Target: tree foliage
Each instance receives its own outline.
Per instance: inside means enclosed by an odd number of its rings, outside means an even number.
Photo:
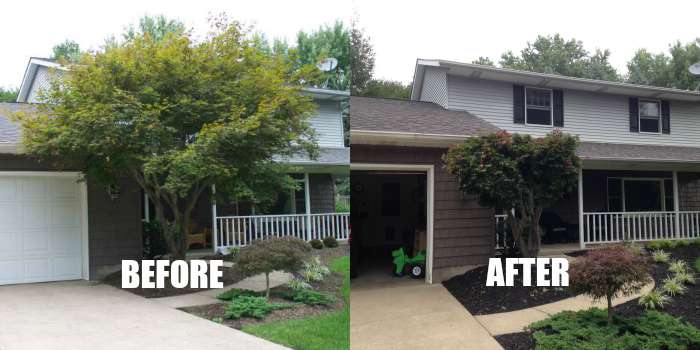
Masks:
[[[700,61],[700,38],[690,43],[682,44],[679,40],[669,46],[669,54],[661,53],[654,54],[644,49],[638,50],[632,59],[627,63],[628,73],[627,81],[631,83],[646,85],[692,90],[697,89],[700,82],[700,78],[693,76],[688,70],[689,66]]]
[[[613,81],[617,81],[621,79],[614,67],[609,63],[610,51],[597,49],[593,54],[584,49],[582,42],[575,39],[566,40],[559,33],[552,36],[539,36],[533,43],[528,42],[526,47],[517,55],[509,50],[501,56],[500,65],[505,68],[517,69],[543,73],[558,74],[568,76]]]
[[[51,58],[61,61],[65,61],[74,63],[79,61],[82,52],[78,43],[74,41],[66,39],[65,41],[54,46],[52,50],[52,54]]]
[[[296,272],[302,268],[304,262],[308,259],[311,248],[307,243],[297,238],[291,237],[282,237],[256,241],[250,246],[242,250],[239,258],[236,264],[236,268],[240,270],[244,276],[252,276],[264,273],[266,277],[267,286],[266,291],[266,296],[269,297],[269,274],[275,271],[284,271],[292,273]]]
[[[16,102],[19,90],[20,89],[14,88],[6,88],[0,87],[0,102]]]
[[[495,64],[489,57],[479,56],[480,57],[476,60],[472,61],[473,64],[477,64],[491,66],[495,66]]]
[[[139,33],[131,39],[81,57],[80,64],[73,65],[63,79],[54,79],[41,98],[43,102],[37,109],[16,114],[24,130],[24,144],[28,152],[64,167],[81,169],[90,181],[108,185],[125,176],[133,178],[154,202],[157,220],[161,223],[172,258],[184,258],[186,234],[190,226],[192,212],[200,196],[214,185],[222,193],[256,202],[271,202],[281,188],[294,186],[284,166],[273,160],[273,156],[286,156],[303,150],[314,157],[317,152],[314,134],[307,121],[315,107],[311,99],[300,93],[301,82],[315,79],[315,67],[292,68],[286,60],[271,56],[258,49],[238,24],[219,21],[213,23],[212,32],[203,40],[195,41],[188,32],[170,32],[158,40],[148,33]]]
[[[591,250],[584,256],[578,258],[571,266],[569,271],[570,277],[570,289],[577,294],[587,294],[596,300],[606,298],[608,309],[608,324],[611,324],[614,311],[612,307],[612,299],[621,296],[628,296],[639,292],[644,285],[650,281],[647,262],[644,258],[621,245],[615,245]]]
[[[321,77],[321,85],[326,88],[344,91],[348,90],[350,86],[351,73],[350,62],[350,35],[349,31],[342,22],[338,21],[331,26],[326,25],[311,33],[299,32],[297,36],[297,48],[299,63],[302,65],[315,65],[327,58],[336,58],[338,61],[338,65],[334,70],[327,72],[322,72]]]
[[[128,41],[148,35],[152,40],[157,41],[164,40],[170,33],[178,36],[182,35],[186,30],[184,23],[178,20],[166,18],[164,15],[153,16],[145,15],[139,19],[139,22],[137,26],[132,24],[127,27],[123,37],[124,40]]]
[[[540,244],[541,230],[538,223],[543,209],[550,206],[577,187],[577,173],[580,161],[575,152],[578,141],[576,137],[556,131],[541,138],[533,138],[529,135],[511,134],[504,131],[484,136],[469,138],[464,143],[451,147],[443,157],[448,171],[457,177],[460,189],[466,193],[477,195],[481,206],[509,209],[513,207],[514,213],[507,209],[507,221],[523,256],[529,257],[537,256]]]
[[[375,61],[375,53],[369,37],[367,37],[364,31],[358,27],[357,21],[353,21],[351,31],[351,41],[350,64],[352,74],[351,93],[355,95],[370,96],[365,93],[368,83],[372,82],[372,78]],[[374,89],[381,86],[375,84]],[[380,82],[375,80],[373,82]]]
[[[368,82],[362,90],[357,92],[357,96],[384,98],[401,99],[406,100],[410,99],[412,84],[405,84],[395,81],[373,79]]]

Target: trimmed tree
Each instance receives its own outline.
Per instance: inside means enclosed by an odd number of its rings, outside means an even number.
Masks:
[[[55,79],[42,96],[43,102],[37,109],[16,114],[23,128],[23,142],[27,151],[61,168],[80,169],[91,182],[114,186],[119,178],[130,177],[146,192],[154,204],[157,219],[162,225],[165,240],[172,258],[185,258],[186,238],[193,210],[200,197],[212,187],[235,198],[270,203],[281,189],[295,186],[286,173],[289,169],[274,161],[274,157],[304,152],[314,157],[318,150],[307,118],[315,108],[312,99],[301,93],[302,83],[316,80],[319,71],[313,66],[294,67],[289,60],[267,54],[258,48],[238,24],[219,20],[213,24],[212,32],[203,40],[196,40],[186,31],[167,32],[156,39],[148,33],[137,33],[126,41],[110,45],[103,51],[82,55],[79,64],[70,66],[70,74],[64,74],[62,79]]]
[[[597,300],[605,298],[607,302],[607,324],[612,324],[614,311],[612,307],[612,299],[621,295],[628,296],[637,293],[650,281],[647,260],[622,245],[615,245],[592,250],[585,255],[576,259],[569,269],[571,291],[576,294],[586,294]]]
[[[464,143],[451,147],[443,157],[448,172],[456,176],[461,190],[469,194],[477,195],[480,205],[506,209],[507,223],[511,229],[513,237],[523,257],[535,257],[539,253],[541,233],[539,222],[543,209],[552,205],[576,188],[577,182],[577,173],[580,161],[575,152],[578,141],[576,137],[556,131],[541,138],[533,138],[528,135],[510,134],[504,131],[492,134],[467,139]]]
[[[269,298],[270,292],[269,275],[274,271],[282,271],[293,273],[301,269],[304,261],[308,258],[311,250],[309,244],[297,238],[291,237],[283,237],[264,240],[254,241],[252,245],[243,249],[240,254],[235,266],[241,271],[244,276],[248,277],[264,273],[266,277],[266,297]]]

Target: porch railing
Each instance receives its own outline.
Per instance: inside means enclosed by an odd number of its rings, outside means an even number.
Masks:
[[[626,240],[633,241],[646,241],[666,239],[687,239],[700,237],[700,211],[686,211],[678,212],[678,218],[676,212],[670,211],[662,212],[617,212],[583,213],[583,244],[613,243]]]
[[[349,213],[327,213],[321,214],[258,215],[252,216],[224,216],[216,217],[217,228],[216,233],[217,251],[225,248],[245,246],[256,240],[265,239],[275,237],[291,236],[305,240],[320,239],[330,236],[334,237],[338,240],[347,240],[349,233]]]

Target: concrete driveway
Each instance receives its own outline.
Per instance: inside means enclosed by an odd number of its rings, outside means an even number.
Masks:
[[[246,349],[281,350],[286,348],[276,344],[186,313],[107,285],[77,281],[69,282],[0,286],[0,350],[29,349],[91,349]]]

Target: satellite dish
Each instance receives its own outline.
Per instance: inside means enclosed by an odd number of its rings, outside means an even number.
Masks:
[[[700,62],[696,62],[689,67],[689,72],[694,75],[699,76],[700,76]]]
[[[338,60],[336,58],[330,57],[325,59],[317,64],[317,68],[322,71],[326,72],[331,71],[336,68],[338,64]]]

